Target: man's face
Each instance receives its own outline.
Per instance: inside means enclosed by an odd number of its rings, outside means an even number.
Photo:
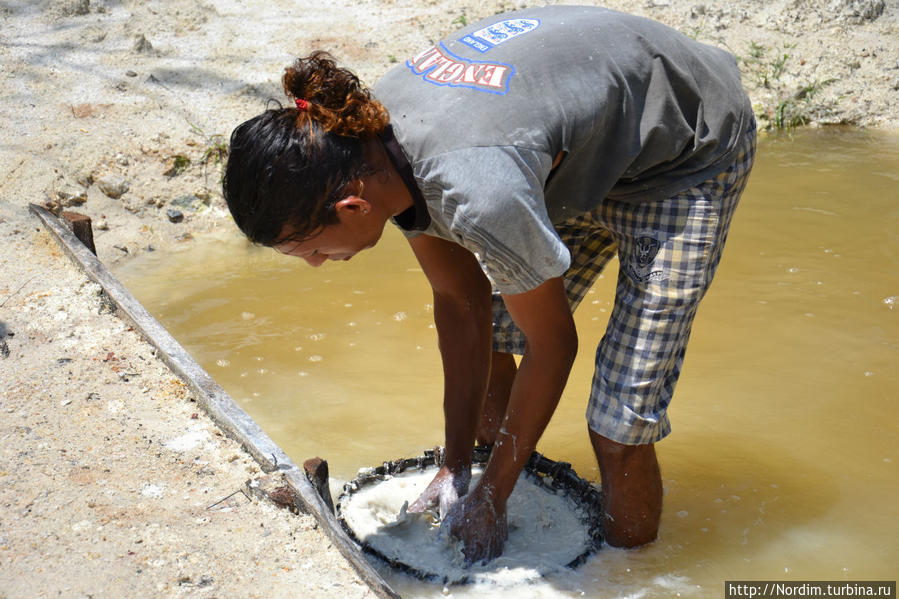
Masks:
[[[282,254],[303,258],[309,264],[316,267],[328,260],[348,260],[361,251],[373,247],[380,239],[385,223],[381,221],[366,208],[345,209],[338,206],[338,223],[326,226],[312,236],[300,241],[286,241],[272,246]]]

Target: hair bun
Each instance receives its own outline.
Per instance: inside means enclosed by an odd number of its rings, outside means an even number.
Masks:
[[[302,111],[298,117],[298,125],[308,116],[316,122],[327,132],[349,137],[368,138],[376,136],[389,124],[389,113],[371,94],[369,90],[361,83],[357,76],[347,69],[339,67],[327,52],[317,51],[307,57],[297,59],[292,66],[286,68],[282,80],[285,93],[293,99],[303,99],[309,103],[306,110]]]

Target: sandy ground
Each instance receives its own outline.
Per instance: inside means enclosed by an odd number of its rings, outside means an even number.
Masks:
[[[262,110],[268,97],[280,98],[277,81],[292,56],[326,48],[369,82],[431,42],[480,17],[521,5],[503,1],[313,0],[304,3],[282,0],[0,0],[0,421],[0,598],[51,596],[75,597],[152,596],[364,596],[369,593],[309,518],[293,515],[240,493],[244,481],[260,472],[250,457],[215,428],[182,385],[129,327],[102,307],[97,288],[72,265],[26,209],[27,203],[51,203],[92,217],[99,258],[116,267],[142,252],[190,243],[195,233],[231,226],[219,190],[223,144],[234,125]],[[605,5],[656,18],[698,39],[728,48],[740,57],[746,84],[764,127],[792,114],[814,126],[838,124],[899,129],[899,2],[878,0],[650,0],[638,4],[615,1]]]

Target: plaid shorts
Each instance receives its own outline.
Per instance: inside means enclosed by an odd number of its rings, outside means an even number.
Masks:
[[[756,146],[755,127],[747,132],[733,165],[716,177],[664,200],[641,203],[604,200],[597,209],[555,226],[571,254],[571,264],[564,281],[573,311],[612,257],[617,254],[620,264],[614,306],[606,331],[597,348],[591,394],[586,416],[591,430],[614,441],[630,445],[655,443],[670,433],[670,422],[666,414],[680,371],[697,306],[710,285],[721,257],[731,219],[751,170]],[[494,295],[494,351],[522,355],[526,340],[508,314],[499,294]]]

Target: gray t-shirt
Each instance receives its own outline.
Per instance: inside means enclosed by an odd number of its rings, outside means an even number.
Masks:
[[[734,57],[723,50],[701,44],[655,21],[596,7],[546,7],[501,14],[473,24],[391,70],[374,87],[375,96],[389,109],[394,132],[407,158],[431,218],[424,233],[455,241],[475,253],[498,291],[511,294],[525,292],[566,271],[570,256],[552,226],[596,207],[604,198],[636,202],[666,198],[722,172],[733,159],[732,152],[753,118]],[[562,162],[553,170],[553,160],[563,152]]]

